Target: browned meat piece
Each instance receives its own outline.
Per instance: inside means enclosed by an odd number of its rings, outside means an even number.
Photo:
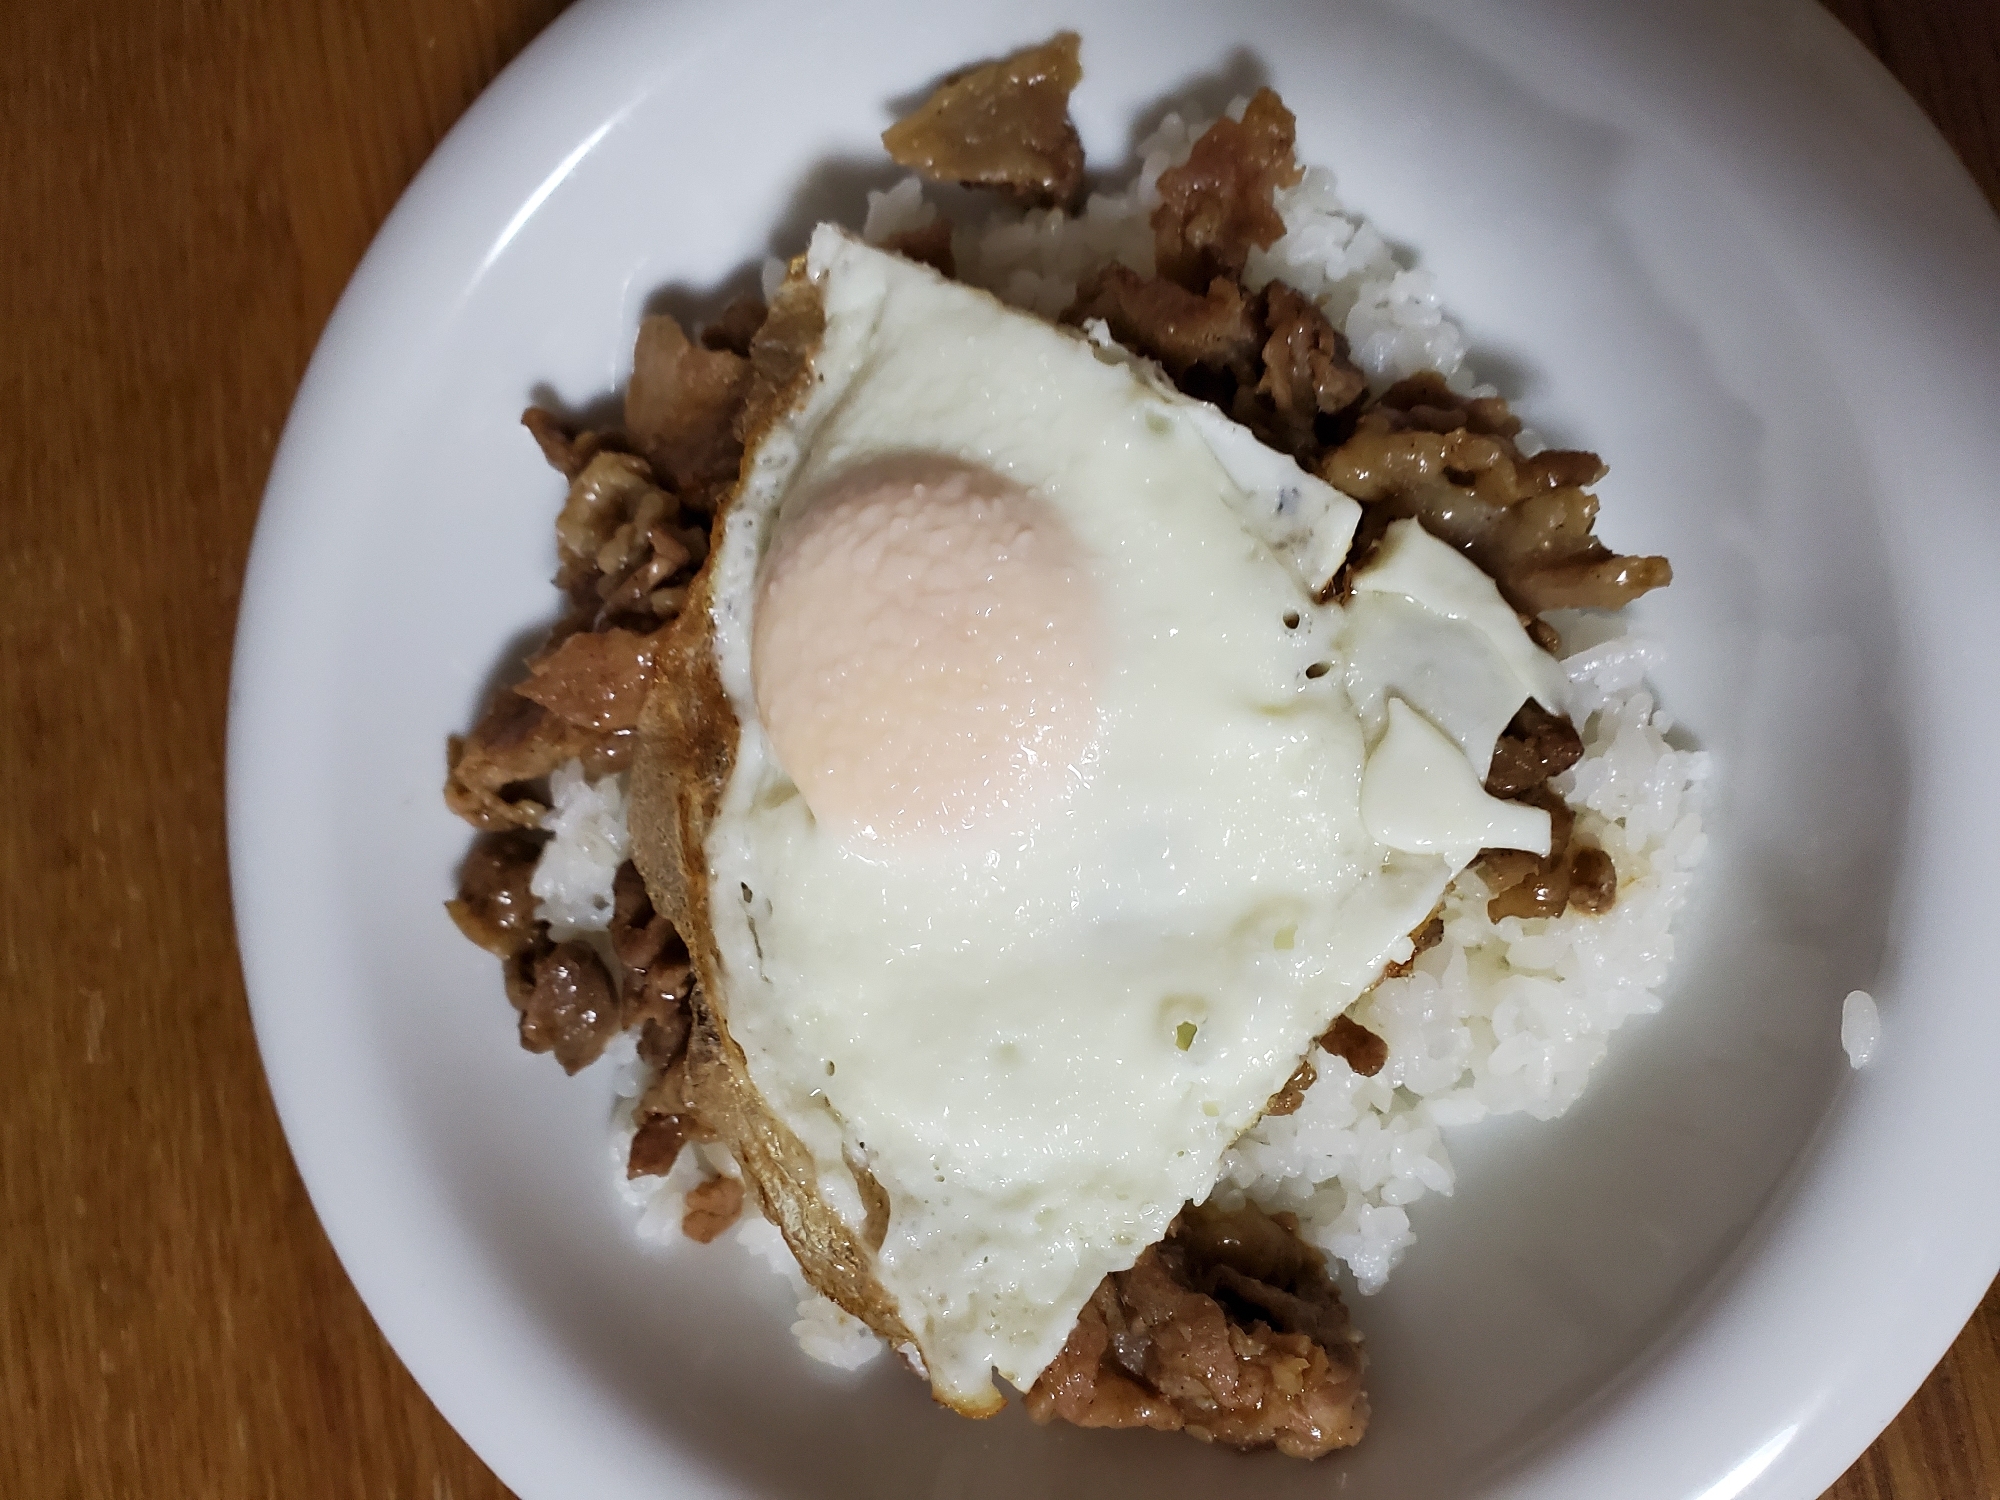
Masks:
[[[539,407],[530,406],[523,413],[521,419],[550,465],[567,478],[574,479],[601,444],[596,434],[586,433],[573,436],[555,415]]]
[[[1232,1211],[1190,1206],[1178,1217],[1164,1242],[1145,1251],[1131,1270],[1108,1277],[1087,1306],[1064,1349],[1027,1394],[1026,1407],[1036,1422],[1185,1431],[1198,1438],[1244,1449],[1271,1447],[1292,1456],[1313,1458],[1357,1442],[1365,1431],[1369,1406],[1360,1385],[1364,1359],[1320,1254],[1297,1238],[1295,1224],[1273,1219],[1252,1206]]]
[[[510,958],[536,944],[535,899],[529,885],[545,840],[539,833],[511,830],[478,838],[460,869],[459,896],[445,904],[449,914],[464,936],[501,959]]]
[[[671,1169],[687,1139],[686,1122],[679,1116],[667,1115],[648,1120],[640,1125],[633,1138],[628,1155],[627,1180],[648,1175],[663,1176]]]
[[[670,1168],[683,1144],[713,1139],[712,1133],[700,1124],[688,1098],[686,1058],[683,1050],[669,1063],[661,1067],[634,1108],[635,1135],[628,1161],[628,1176],[663,1175]]]
[[[688,996],[684,993],[679,996],[670,1013],[663,1019],[645,1018],[641,1020],[638,1053],[641,1061],[651,1067],[662,1068],[669,1066],[684,1054],[689,1037]],[[649,986],[646,995],[649,1000],[657,993]]]
[[[1601,915],[1615,904],[1617,885],[1615,867],[1603,849],[1572,841],[1566,824],[1550,856],[1544,860],[1520,851],[1482,851],[1477,865],[1483,881],[1496,893],[1488,903],[1488,916],[1496,921],[1504,917],[1554,917],[1572,908],[1590,915]]]
[[[588,945],[573,941],[559,944],[534,960],[532,988],[520,1013],[520,1037],[523,1047],[534,1053],[552,1052],[565,1071],[572,1074],[596,1059],[620,1028],[618,1003],[601,961]]]
[[[1306,1091],[1317,1081],[1317,1073],[1309,1061],[1302,1060],[1283,1086],[1267,1103],[1265,1114],[1269,1116],[1285,1116],[1296,1112],[1303,1102]]]
[[[1351,359],[1346,338],[1333,328],[1316,304],[1283,282],[1271,282],[1263,293],[1264,322],[1270,335],[1262,351],[1263,374],[1256,387],[1261,409],[1239,417],[1273,445],[1304,460],[1315,455],[1317,419],[1343,412],[1366,394],[1366,378]]]
[[[600,555],[645,509],[646,525],[667,515],[668,500],[655,485],[650,467],[642,457],[620,452],[599,452],[574,477],[555,526],[559,565],[556,583],[576,597],[596,600],[595,583],[602,570]]]
[[[614,911],[608,934],[624,972],[622,995],[624,1028],[640,1027],[641,1057],[653,1067],[666,1067],[682,1052],[689,1030],[688,1000],[694,986],[689,951],[669,921],[655,912],[635,864],[627,860],[618,870],[614,882]]]
[[[678,322],[666,314],[643,318],[635,347],[633,372],[625,395],[625,428],[656,474],[681,493],[700,492],[734,478],[742,450],[735,425],[749,387],[750,367],[747,358],[729,350],[704,348],[690,341]]]
[[[754,337],[765,321],[768,309],[761,298],[746,295],[733,299],[716,321],[702,328],[698,340],[706,350],[724,350],[747,357]]]
[[[956,268],[952,242],[953,230],[952,222],[940,215],[923,227],[904,231],[886,240],[882,248],[931,267],[947,278],[953,278]]]
[[[533,826],[547,809],[539,782],[568,760],[578,759],[593,778],[626,767],[636,738],[632,731],[597,732],[581,728],[512,691],[498,692],[469,735],[450,740],[445,800],[450,810],[478,828],[491,830]]]
[[[1203,295],[1164,279],[1143,277],[1114,261],[1085,283],[1064,319],[1076,325],[1092,318],[1102,319],[1116,342],[1158,361],[1176,382],[1185,382],[1193,369],[1224,372],[1239,384],[1254,384],[1258,377],[1258,351],[1267,338],[1255,306],[1235,280],[1225,277],[1214,278]]]
[[[574,480],[556,525],[559,565],[556,581],[583,611],[582,621],[600,627],[620,619],[643,625],[674,617],[686,599],[686,586],[708,549],[707,512],[658,488],[646,460],[626,453],[608,451],[597,453]]]
[[[1026,1408],[1037,1423],[1060,1421],[1087,1428],[1181,1430],[1185,1420],[1174,1404],[1144,1383],[1137,1372],[1127,1373],[1117,1356],[1135,1343],[1119,1288],[1119,1278],[1113,1275],[1099,1285],[1056,1359],[1046,1367],[1026,1396]]]
[[[1118,342],[1159,362],[1183,392],[1219,405],[1268,444],[1311,464],[1319,459],[1321,421],[1348,413],[1366,393],[1365,377],[1351,361],[1346,341],[1310,300],[1278,281],[1251,295],[1231,276],[1214,277],[1202,295],[1163,277],[1146,278],[1114,262],[1085,283],[1063,318],[1074,325],[1099,317]]]
[[[1371,1077],[1379,1073],[1387,1061],[1388,1047],[1385,1039],[1342,1014],[1318,1040],[1318,1045],[1329,1054],[1342,1057],[1357,1075]]]
[[[1082,183],[1084,151],[1068,110],[1069,96],[1082,77],[1079,36],[1067,31],[999,61],[951,74],[923,105],[884,132],[881,140],[893,160],[931,179],[997,189],[1017,201],[1036,206],[1073,204]]]
[[[608,933],[619,961],[630,970],[643,971],[649,968],[675,939],[672,925],[656,913],[643,879],[634,862],[628,859],[618,867],[614,877],[613,910]]]
[[[744,1189],[740,1178],[718,1175],[690,1189],[686,1195],[682,1226],[684,1235],[700,1243],[710,1243],[737,1221],[743,1205]]]
[[[1616,870],[1610,858],[1601,848],[1579,844],[1571,853],[1568,896],[1570,906],[1589,915],[1601,915],[1610,910],[1615,903],[1617,887]]]
[[[619,627],[603,631],[584,631],[571,634],[530,662],[530,678],[512,690],[572,724],[593,731],[636,729],[647,692],[651,685],[663,631],[644,635]]]
[[[1187,161],[1160,174],[1158,186],[1162,201],[1151,217],[1158,273],[1192,290],[1206,288],[1217,275],[1241,276],[1251,247],[1268,248],[1285,230],[1272,198],[1276,189],[1296,183],[1302,175],[1294,159],[1295,121],[1274,91],[1264,87],[1252,97],[1240,122],[1224,117],[1195,142]]]
[[[1574,766],[1583,756],[1582,738],[1567,717],[1550,713],[1533,699],[1527,699],[1497,741],[1484,784],[1492,797],[1513,798],[1544,784],[1551,778]]]
[[[1386,963],[1380,977],[1384,979],[1406,977],[1413,972],[1417,957],[1442,940],[1443,930],[1442,906],[1440,905],[1427,919],[1409,934],[1412,942],[1412,951],[1407,959]]]
[[[1480,852],[1473,865],[1485,886],[1497,896],[1535,878],[1541,866],[1541,857],[1529,851],[1509,849],[1487,849]]]
[[[1614,556],[1592,533],[1599,502],[1584,486],[1601,479],[1605,468],[1594,454],[1556,450],[1525,458],[1513,443],[1520,425],[1499,398],[1465,398],[1452,393],[1434,373],[1401,381],[1360,414],[1354,433],[1319,463],[1320,475],[1376,512],[1419,518],[1426,529],[1465,552],[1488,573],[1515,607],[1530,615],[1565,607],[1617,609],[1672,579],[1666,558]]]
[[[1570,873],[1568,859],[1560,856],[1539,860],[1530,855],[1535,867],[1528,875],[1503,889],[1488,901],[1488,917],[1496,922],[1506,917],[1536,918],[1559,916],[1569,900]]]

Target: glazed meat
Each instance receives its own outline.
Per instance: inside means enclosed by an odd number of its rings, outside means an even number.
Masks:
[[[735,1223],[739,1216],[744,1202],[744,1188],[740,1179],[729,1176],[716,1176],[690,1189],[686,1195],[682,1224],[683,1233],[689,1238],[704,1244],[711,1242]]]
[[[1473,868],[1491,892],[1487,913],[1494,922],[1506,917],[1555,917],[1572,906],[1590,915],[1601,915],[1616,903],[1616,870],[1606,852],[1575,837],[1575,813],[1551,788],[1540,787],[1516,799],[1548,810],[1551,821],[1551,848],[1546,857],[1519,850],[1483,850]]]
[[[1395,384],[1360,415],[1355,431],[1319,464],[1320,475],[1385,517],[1416,516],[1427,531],[1460,548],[1496,581],[1509,602],[1528,615],[1561,608],[1618,609],[1672,579],[1666,558],[1616,556],[1592,534],[1599,502],[1587,489],[1607,472],[1595,454],[1558,450],[1524,456],[1514,442],[1521,425],[1499,398],[1467,398],[1450,391],[1440,376],[1426,372]]]
[[[621,1021],[625,1029],[641,1028],[640,1054],[653,1067],[668,1067],[684,1049],[689,1029],[689,1002],[695,981],[688,949],[670,922],[655,911],[636,866],[629,859],[618,868],[614,884],[614,910],[608,933],[623,971]]]
[[[1584,754],[1580,735],[1567,717],[1551,714],[1531,698],[1520,709],[1497,740],[1484,785],[1490,795],[1509,799],[1544,785],[1550,778],[1571,768]]]
[[[1342,1057],[1356,1074],[1366,1077],[1375,1076],[1387,1062],[1388,1048],[1385,1039],[1343,1014],[1318,1040],[1318,1045],[1330,1054]]]
[[[747,357],[753,339],[767,317],[768,308],[761,298],[747,295],[734,299],[717,319],[702,327],[698,340],[704,349],[723,350]]]
[[[1231,276],[1215,276],[1201,296],[1164,277],[1145,277],[1113,263],[1085,283],[1064,318],[1073,325],[1100,318],[1117,342],[1158,362],[1183,392],[1218,405],[1269,445],[1312,465],[1321,452],[1321,430],[1354,408],[1366,394],[1366,378],[1351,359],[1348,344],[1314,303],[1283,283],[1272,282],[1259,293],[1249,293]]]
[[[1302,174],[1294,159],[1295,119],[1273,90],[1263,87],[1250,100],[1240,121],[1223,117],[1195,142],[1188,160],[1161,173],[1158,184],[1161,202],[1152,215],[1157,273],[1191,290],[1202,291],[1219,275],[1241,277],[1251,248],[1268,248],[1285,232],[1274,202],[1275,190],[1295,184]]]
[[[710,508],[702,496],[686,499],[667,493],[654,482],[652,468],[643,457],[609,446],[609,438],[586,433],[573,442],[579,451],[588,443],[595,451],[574,477],[556,524],[558,559],[557,583],[570,597],[580,625],[599,629],[618,621],[643,631],[678,614],[694,571],[707,552]]]
[[[585,943],[572,941],[556,945],[533,957],[524,994],[520,985],[511,986],[518,1010],[521,1046],[532,1053],[552,1052],[566,1072],[573,1074],[596,1059],[620,1028],[620,1008],[609,978],[596,953]]]
[[[1256,385],[1261,373],[1259,352],[1268,337],[1252,300],[1233,278],[1217,277],[1201,295],[1162,277],[1145,277],[1114,261],[1084,284],[1064,320],[1073,324],[1101,318],[1116,342],[1156,360],[1183,389],[1192,376],[1198,387],[1224,375],[1236,385]]]
[[[567,636],[529,661],[530,678],[512,690],[572,725],[595,733],[634,729],[653,677],[656,657],[662,643],[660,631],[645,635],[615,626],[603,631],[580,631]]]
[[[533,826],[547,810],[543,782],[550,773],[574,758],[592,778],[626,767],[633,747],[633,734],[625,730],[603,732],[581,728],[515,692],[504,690],[496,695],[469,735],[452,738],[447,747],[448,774],[444,797],[450,810],[477,828],[489,830]]]
[[[513,830],[484,836],[476,841],[461,868],[459,896],[445,904],[453,921],[468,939],[501,959],[509,959],[535,945],[539,928],[534,916],[536,902],[530,888],[533,871],[546,839],[540,833],[523,830]]]
[[[643,319],[635,347],[633,373],[625,395],[625,429],[656,474],[678,493],[698,493],[734,479],[742,445],[734,427],[750,382],[748,358],[726,347],[710,348],[690,340],[675,318],[662,314]]]
[[[951,75],[919,108],[883,132],[883,144],[896,162],[933,180],[997,189],[1014,200],[1033,206],[1067,205],[1075,201],[1082,184],[1084,151],[1068,110],[1069,96],[1081,78],[1080,39],[1074,32],[1061,32],[1047,42],[997,61]]]
[[[1162,1243],[1145,1251],[1131,1270],[1107,1277],[1087,1304],[1063,1350],[1027,1393],[1026,1406],[1036,1422],[1172,1430],[1241,1449],[1273,1447],[1293,1457],[1316,1457],[1360,1441],[1368,1420],[1361,1349],[1319,1253],[1297,1237],[1296,1224],[1248,1205],[1227,1211],[1207,1206],[1185,1208]]]
[[[1321,418],[1335,417],[1359,401],[1367,391],[1366,378],[1351,359],[1346,337],[1332,327],[1317,305],[1284,283],[1272,282],[1262,294],[1263,322],[1270,335],[1262,351],[1262,375],[1255,388],[1256,403],[1239,402],[1239,418],[1272,445],[1308,462],[1315,453]]]

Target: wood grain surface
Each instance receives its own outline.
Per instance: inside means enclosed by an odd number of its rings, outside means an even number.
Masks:
[[[0,1496],[344,1496],[468,1500],[507,1493],[436,1414],[376,1332],[329,1250],[293,1169],[262,1081],[232,941],[223,840],[222,757],[229,652],[241,574],[265,472],[297,380],[344,281],[406,181],[482,86],[561,9],[558,0],[98,0],[11,0],[0,70],[0,412],[5,531],[0,568],[0,781],[14,810],[0,825],[0,935],[8,1025],[0,1114]],[[1902,1416],[1830,1494],[1842,1500],[2000,1500],[2000,1293],[1997,1289]],[[1991,0],[1834,0],[1833,9],[1912,91],[2000,203],[2000,7]]]

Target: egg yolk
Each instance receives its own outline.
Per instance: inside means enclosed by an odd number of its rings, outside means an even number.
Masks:
[[[1097,632],[1090,574],[1076,538],[1048,502],[996,472],[950,460],[907,454],[850,467],[788,504],[759,580],[751,659],[755,703],[776,756],[817,820],[845,838],[884,843],[1015,830],[1078,781],[1096,732]]]

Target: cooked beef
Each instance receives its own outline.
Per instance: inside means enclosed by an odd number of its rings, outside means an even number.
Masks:
[[[602,631],[578,631],[563,638],[553,647],[530,660],[530,678],[512,689],[576,727],[599,732],[637,728],[664,632],[644,634],[616,627]]]
[[[1146,1350],[1145,1330],[1135,1331],[1122,1293],[1121,1276],[1114,1273],[1098,1285],[1056,1359],[1044,1369],[1024,1400],[1030,1416],[1041,1425],[1060,1420],[1077,1426],[1119,1429],[1141,1427],[1174,1432],[1186,1426],[1183,1413],[1144,1379],[1143,1353],[1137,1370],[1129,1370],[1119,1357],[1132,1349]],[[1158,1254],[1150,1247],[1140,1258],[1140,1266]]]
[[[1472,866],[1492,894],[1487,907],[1490,920],[1498,921],[1506,917],[1557,917],[1571,906],[1596,916],[1611,908],[1616,894],[1616,873],[1603,851],[1575,839],[1575,813],[1555,790],[1545,785],[1518,795],[1516,799],[1546,809],[1551,818],[1551,846],[1546,857],[1520,850],[1483,849]]]
[[[700,1123],[690,1105],[687,1090],[687,1069],[684,1055],[661,1067],[634,1107],[635,1134],[628,1158],[628,1177],[666,1174],[684,1144],[712,1139],[712,1135]]]
[[[703,1244],[711,1242],[736,1222],[742,1209],[744,1192],[742,1180],[729,1176],[718,1176],[704,1181],[689,1190],[685,1196],[682,1229],[687,1237]]]
[[[747,357],[754,337],[765,321],[768,310],[763,300],[755,296],[745,295],[734,299],[716,320],[700,329],[699,341],[704,349],[726,351]]]
[[[688,1004],[693,988],[692,964],[687,948],[669,920],[655,912],[636,866],[629,860],[620,866],[614,879],[614,910],[608,933],[624,973],[621,997],[623,1027],[641,1029],[640,1048],[643,1059],[655,1068],[668,1066],[685,1046],[690,1024]]]
[[[600,732],[581,728],[515,692],[504,690],[496,694],[468,736],[453,736],[448,745],[447,807],[476,827],[489,830],[533,826],[547,810],[542,780],[567,761],[577,758],[593,778],[627,766],[636,738],[631,730]]]
[[[1500,890],[1488,903],[1488,917],[1497,921],[1509,916],[1527,918],[1559,916],[1568,903],[1570,878],[1566,852],[1546,858],[1529,857],[1534,866],[1526,875]]]
[[[1269,248],[1285,230],[1274,203],[1275,190],[1296,183],[1302,175],[1293,157],[1295,119],[1273,90],[1262,88],[1251,98],[1240,121],[1224,117],[1196,140],[1187,161],[1162,173],[1157,186],[1162,200],[1152,215],[1157,273],[1195,292],[1207,288],[1217,275],[1240,277],[1252,248]]]
[[[951,221],[940,215],[924,226],[904,231],[887,239],[882,248],[930,266],[948,279],[955,275],[956,267],[953,249],[953,227]]]
[[[624,428],[656,474],[680,494],[701,494],[735,477],[742,445],[736,427],[750,380],[748,358],[727,348],[706,348],[690,340],[678,322],[669,315],[657,314],[643,318],[635,346],[633,372],[625,394]]]
[[[1431,532],[1462,550],[1495,580],[1511,604],[1528,615],[1569,607],[1616,609],[1672,578],[1666,558],[1615,556],[1592,533],[1599,502],[1585,487],[1603,476],[1604,466],[1593,454],[1557,450],[1524,457],[1514,442],[1521,426],[1498,397],[1467,398],[1450,391],[1440,376],[1427,372],[1397,383],[1360,414],[1353,433],[1320,461],[1319,474],[1372,509],[1394,517],[1415,516]]]
[[[598,434],[587,432],[573,435],[555,414],[531,405],[523,413],[521,419],[550,465],[569,479],[574,479],[601,447],[603,441]]]
[[[1131,1270],[1107,1277],[1085,1308],[1065,1347],[1026,1395],[1026,1408],[1037,1422],[1066,1421],[1086,1427],[1143,1427],[1176,1431],[1243,1449],[1274,1447],[1291,1456],[1312,1458],[1359,1441],[1368,1420],[1368,1401],[1361,1387],[1363,1354],[1319,1253],[1298,1239],[1295,1222],[1247,1206],[1233,1211],[1190,1206],[1179,1215],[1164,1241],[1144,1252]]]
[[[1488,849],[1480,851],[1472,866],[1493,897],[1489,907],[1504,894],[1510,894],[1522,885],[1534,881],[1541,872],[1544,858],[1529,851],[1513,849]]]
[[[1000,60],[950,75],[925,103],[882,133],[883,144],[894,161],[933,180],[995,189],[1026,205],[1072,205],[1082,185],[1084,160],[1081,141],[1068,112],[1069,96],[1081,78],[1080,41],[1075,32],[1061,32],[1044,43]]]
[[[1601,915],[1610,910],[1615,903],[1617,888],[1616,870],[1608,854],[1600,848],[1578,844],[1572,851],[1570,863],[1569,894],[1570,906],[1589,915]]]
[[[1285,1116],[1295,1113],[1302,1104],[1306,1093],[1317,1079],[1317,1072],[1309,1061],[1302,1060],[1278,1092],[1271,1096],[1264,1111],[1267,1116]]]
[[[509,959],[534,945],[537,939],[536,902],[529,883],[546,838],[538,832],[513,830],[485,835],[476,841],[461,867],[458,897],[446,903],[447,911],[461,932],[474,943],[501,959]]]
[[[1513,798],[1532,790],[1575,765],[1583,755],[1582,739],[1568,717],[1551,713],[1532,698],[1525,701],[1496,742],[1485,780],[1486,791],[1494,797]]]
[[[684,1054],[689,1036],[688,993],[683,993],[667,1019],[655,1019],[642,1016],[639,1025],[640,1032],[637,1049],[640,1060],[648,1066],[657,1069],[668,1067]],[[648,988],[648,999],[661,993]]]
[[[1318,1045],[1329,1054],[1342,1057],[1356,1074],[1366,1077],[1376,1076],[1387,1062],[1388,1047],[1385,1039],[1342,1014],[1318,1040]]]
[[[1102,319],[1116,342],[1157,361],[1183,389],[1193,375],[1197,386],[1213,388],[1220,374],[1239,385],[1255,385],[1259,377],[1259,351],[1268,338],[1253,301],[1232,277],[1213,278],[1205,294],[1198,294],[1162,277],[1144,277],[1114,261],[1083,284],[1073,305],[1064,315],[1066,321],[1078,325],[1091,318]]]
[[[1498,921],[1506,917],[1554,917],[1573,907],[1590,915],[1601,915],[1616,902],[1616,872],[1605,851],[1576,839],[1574,813],[1553,789],[1542,787],[1517,799],[1548,809],[1551,815],[1551,850],[1545,858],[1520,850],[1483,850],[1473,867],[1492,894],[1487,907],[1490,920]]]
[[[670,514],[670,502],[655,483],[650,465],[641,456],[608,449],[597,453],[573,478],[554,527],[559,561],[556,583],[580,603],[594,604],[602,597],[598,582],[608,563],[621,565],[630,549],[630,536]],[[617,543],[617,552],[604,559],[605,549]]]
[[[1263,323],[1270,333],[1262,351],[1263,373],[1255,388],[1255,403],[1239,396],[1239,417],[1269,443],[1307,462],[1316,457],[1321,419],[1340,415],[1366,395],[1366,377],[1352,361],[1345,336],[1333,328],[1316,304],[1283,282],[1271,282],[1262,293]]]
[[[620,450],[599,451],[573,480],[556,525],[559,564],[556,583],[568,593],[579,614],[573,623],[599,629],[619,622],[644,630],[678,614],[695,568],[707,554],[709,509],[704,496],[688,499],[671,495],[656,485],[647,460]]]
[[[596,1059],[620,1028],[619,1004],[602,963],[588,944],[572,941],[558,944],[534,959],[533,983],[520,1007],[520,1041],[532,1053],[552,1052],[565,1071],[573,1074]]]
[[[1292,454],[1307,466],[1318,460],[1322,428],[1346,421],[1366,390],[1366,379],[1351,359],[1346,341],[1313,302],[1283,283],[1274,282],[1252,295],[1233,276],[1215,276],[1201,295],[1163,277],[1144,277],[1115,262],[1086,281],[1063,319],[1074,324],[1100,318],[1117,342],[1160,363],[1183,392],[1221,407],[1270,446]]]
[[[687,1122],[678,1115],[663,1115],[645,1121],[636,1130],[628,1150],[627,1180],[648,1175],[663,1176],[671,1169],[687,1139]]]

